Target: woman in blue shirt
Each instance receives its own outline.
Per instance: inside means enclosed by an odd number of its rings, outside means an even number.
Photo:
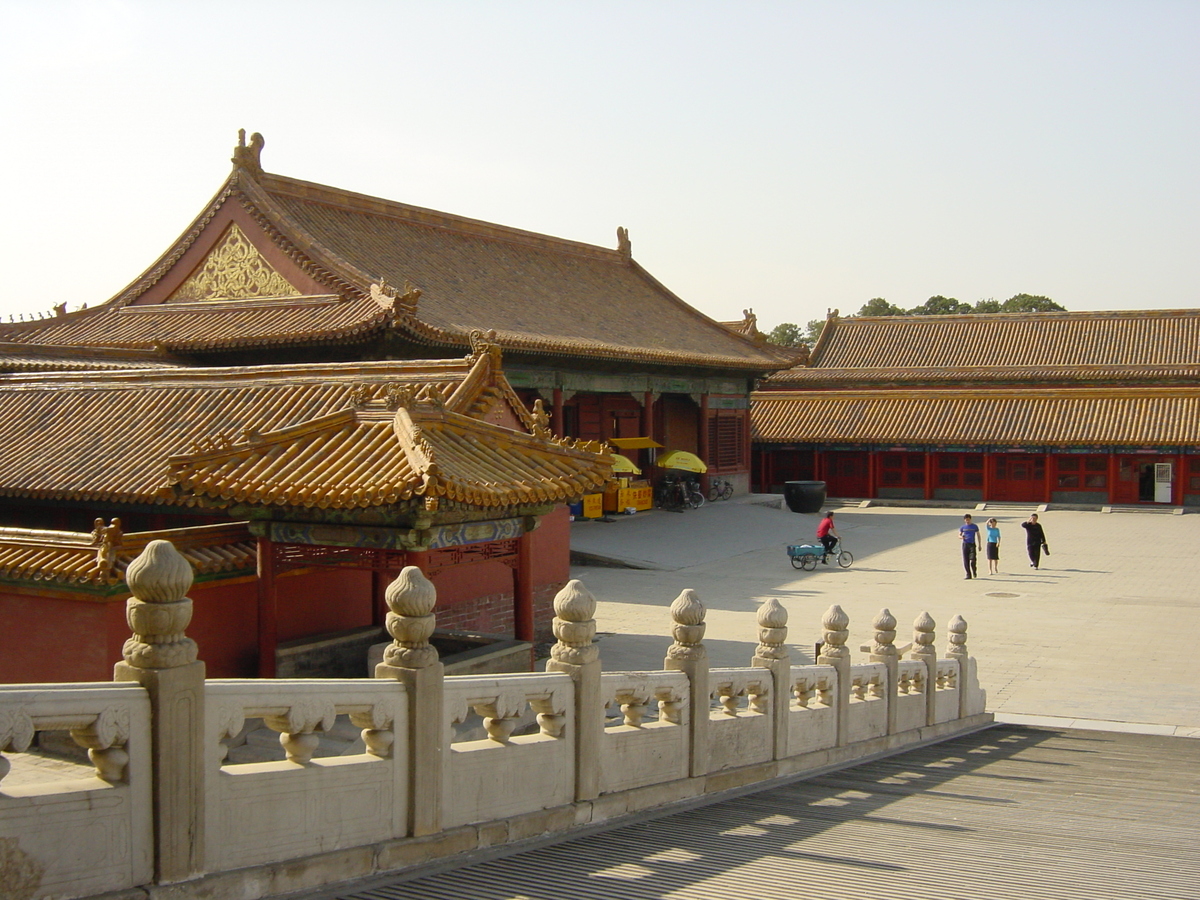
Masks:
[[[988,519],[985,524],[986,530],[986,557],[989,567],[989,574],[998,574],[999,548],[1001,537],[997,519],[993,517]]]

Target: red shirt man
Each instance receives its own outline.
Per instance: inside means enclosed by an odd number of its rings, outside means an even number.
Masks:
[[[830,510],[821,521],[818,526],[816,533],[817,538],[820,540],[824,548],[824,553],[822,557],[822,563],[827,564],[827,557],[833,550],[839,539],[833,520],[834,513]]]

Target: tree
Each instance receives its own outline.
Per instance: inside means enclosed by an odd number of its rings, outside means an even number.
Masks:
[[[861,307],[857,315],[862,316],[898,316],[906,314],[905,310],[890,303],[884,298],[877,297],[873,298]]]
[[[767,341],[782,347],[796,348],[805,342],[805,337],[802,333],[800,327],[794,323],[787,322],[777,325],[766,336]]]
[[[815,319],[809,321],[807,325],[807,332],[804,339],[808,344],[815,344],[820,337],[826,322],[826,319]]]
[[[1064,307],[1056,303],[1049,298],[1044,296],[1020,293],[1004,301],[999,311],[1008,312],[1038,312],[1067,311]]]
[[[1002,304],[994,299],[990,298],[989,299],[976,301],[972,311],[976,313],[998,313],[1002,311]]]
[[[908,311],[908,315],[949,315],[970,313],[974,310],[969,304],[961,302],[954,298],[950,298],[939,295],[931,297],[923,304]]]

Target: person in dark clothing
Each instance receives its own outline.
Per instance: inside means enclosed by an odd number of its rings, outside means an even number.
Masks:
[[[1038,514],[1032,514],[1029,519],[1021,524],[1026,531],[1027,550],[1031,568],[1039,569],[1041,556],[1043,551],[1048,555],[1049,551],[1043,527],[1038,521]]]
[[[963,562],[966,573],[966,579],[977,578],[977,558],[980,540],[980,529],[973,523],[971,514],[963,515],[964,524],[959,529],[959,535],[961,539]]]

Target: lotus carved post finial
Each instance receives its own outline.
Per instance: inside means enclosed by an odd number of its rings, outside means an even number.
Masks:
[[[596,599],[579,580],[572,579],[556,595],[553,602],[555,614],[552,628],[557,641],[551,650],[551,657],[556,661],[573,665],[582,665],[597,660],[599,651],[594,643],[596,624],[594,617],[596,606]]]
[[[757,614],[757,623],[759,627],[759,645],[756,651],[756,656],[762,659],[784,659],[788,655],[786,646],[788,614],[786,608],[773,596],[761,605]]]
[[[126,581],[133,595],[127,602],[127,621],[134,635],[124,643],[123,657],[130,666],[137,668],[172,668],[192,663],[197,659],[197,644],[184,633],[192,617],[192,601],[185,596],[193,581],[193,568],[168,540],[156,540],[149,543],[140,555],[130,563],[126,571]]]
[[[686,589],[671,603],[670,612],[674,623],[673,630],[674,641],[667,653],[668,658],[678,660],[699,660],[706,657],[706,649],[703,643],[706,626],[704,621],[705,609],[694,589]]]
[[[385,626],[394,640],[384,651],[383,661],[386,665],[398,668],[419,669],[435,664],[438,660],[437,650],[428,642],[436,627],[436,588],[417,566],[407,566],[384,592],[389,609]]]

